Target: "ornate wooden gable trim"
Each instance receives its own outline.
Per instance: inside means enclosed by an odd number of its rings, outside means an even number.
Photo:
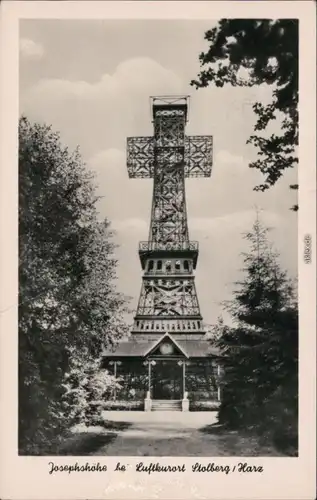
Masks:
[[[147,358],[147,356],[155,354],[156,352],[164,356],[181,355],[187,358],[189,358],[188,354],[180,344],[172,337],[167,333],[158,339],[156,343],[149,348],[144,354]]]

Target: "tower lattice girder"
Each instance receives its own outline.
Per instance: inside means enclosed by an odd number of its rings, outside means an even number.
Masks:
[[[185,177],[206,177],[211,175],[212,153],[212,136],[185,136],[188,107],[188,97],[172,97],[152,98],[154,137],[145,137],[127,138],[127,163],[129,176],[133,178],[154,178],[153,193],[149,239],[145,242],[140,242],[139,249],[140,260],[144,271],[141,292],[132,332],[134,334],[159,334],[169,332],[183,337],[184,334],[197,336],[202,334],[201,316],[195,286],[193,271],[196,266],[198,255],[198,243],[189,240],[185,192]]]

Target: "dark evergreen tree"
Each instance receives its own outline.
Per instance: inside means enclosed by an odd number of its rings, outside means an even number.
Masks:
[[[254,132],[267,131],[270,123],[280,116],[282,120],[281,131],[279,135],[272,134],[252,135],[248,141],[258,149],[258,160],[250,164],[250,168],[258,168],[265,176],[264,183],[254,188],[258,190],[265,190],[276,183],[286,169],[294,167],[298,161],[296,150],[298,143],[298,20],[290,19],[222,19],[215,28],[205,33],[205,38],[210,44],[209,49],[199,57],[203,69],[198,76],[198,79],[191,82],[196,88],[205,87],[211,84],[221,87],[226,84],[237,86],[253,86],[265,83],[274,87],[272,102],[267,105],[257,101],[252,105],[257,118]],[[291,185],[291,189],[297,189],[297,185]],[[297,211],[297,204],[292,208]]]
[[[61,144],[59,135],[46,125],[31,124],[24,116],[19,123],[19,445],[21,453],[42,453],[44,449],[49,452],[54,448],[54,442],[70,424],[61,406],[65,389],[63,384],[65,373],[69,370],[72,353],[75,348],[77,360],[88,352],[93,356],[99,356],[103,346],[116,342],[125,329],[122,316],[125,306],[125,299],[114,291],[117,263],[113,253],[114,246],[108,220],[99,221],[92,175],[87,170],[81,159],[78,151],[71,153]]]
[[[218,342],[224,356],[224,372],[222,380],[222,402],[219,414],[219,421],[227,426],[253,428],[269,435],[275,441],[280,439],[280,446],[291,446],[296,451],[297,429],[297,401],[298,389],[297,384],[298,362],[298,313],[294,285],[281,268],[278,262],[278,256],[267,241],[267,230],[257,218],[251,232],[246,235],[251,247],[249,252],[244,254],[244,277],[237,285],[233,300],[226,304],[234,323],[232,327],[224,327]]]

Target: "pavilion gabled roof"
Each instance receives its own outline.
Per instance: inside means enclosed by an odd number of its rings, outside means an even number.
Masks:
[[[201,357],[212,357],[221,355],[219,348],[214,346],[207,340],[176,340],[172,334],[164,334],[158,340],[138,340],[132,337],[131,339],[119,343],[116,348],[107,350],[104,351],[104,357],[146,357],[150,356],[154,349],[160,345],[160,343],[169,339],[183,354],[186,358]]]
[[[188,357],[188,356],[186,352],[175,338],[171,337],[172,336],[167,333],[166,333],[156,341],[154,345],[150,346],[145,354],[145,356],[147,356],[154,352],[159,346],[162,343],[166,341],[170,341],[176,348],[176,349],[186,357]]]

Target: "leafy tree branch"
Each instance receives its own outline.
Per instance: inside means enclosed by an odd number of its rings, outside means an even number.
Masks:
[[[258,159],[250,164],[250,168],[259,169],[264,176],[264,182],[254,189],[264,191],[275,184],[287,169],[295,167],[298,162],[297,154],[298,136],[298,20],[294,19],[222,19],[217,26],[205,33],[205,38],[209,43],[209,49],[199,56],[202,68],[197,79],[190,82],[196,89],[213,85],[221,87],[227,84],[234,86],[245,86],[250,87],[265,84],[272,86],[272,102],[266,105],[260,102],[254,102],[253,109],[257,119],[254,129],[255,132],[268,132],[264,135],[254,134],[246,141],[257,148]],[[269,133],[269,127],[279,117],[281,124],[279,135]],[[298,210],[296,204],[292,210]]]

